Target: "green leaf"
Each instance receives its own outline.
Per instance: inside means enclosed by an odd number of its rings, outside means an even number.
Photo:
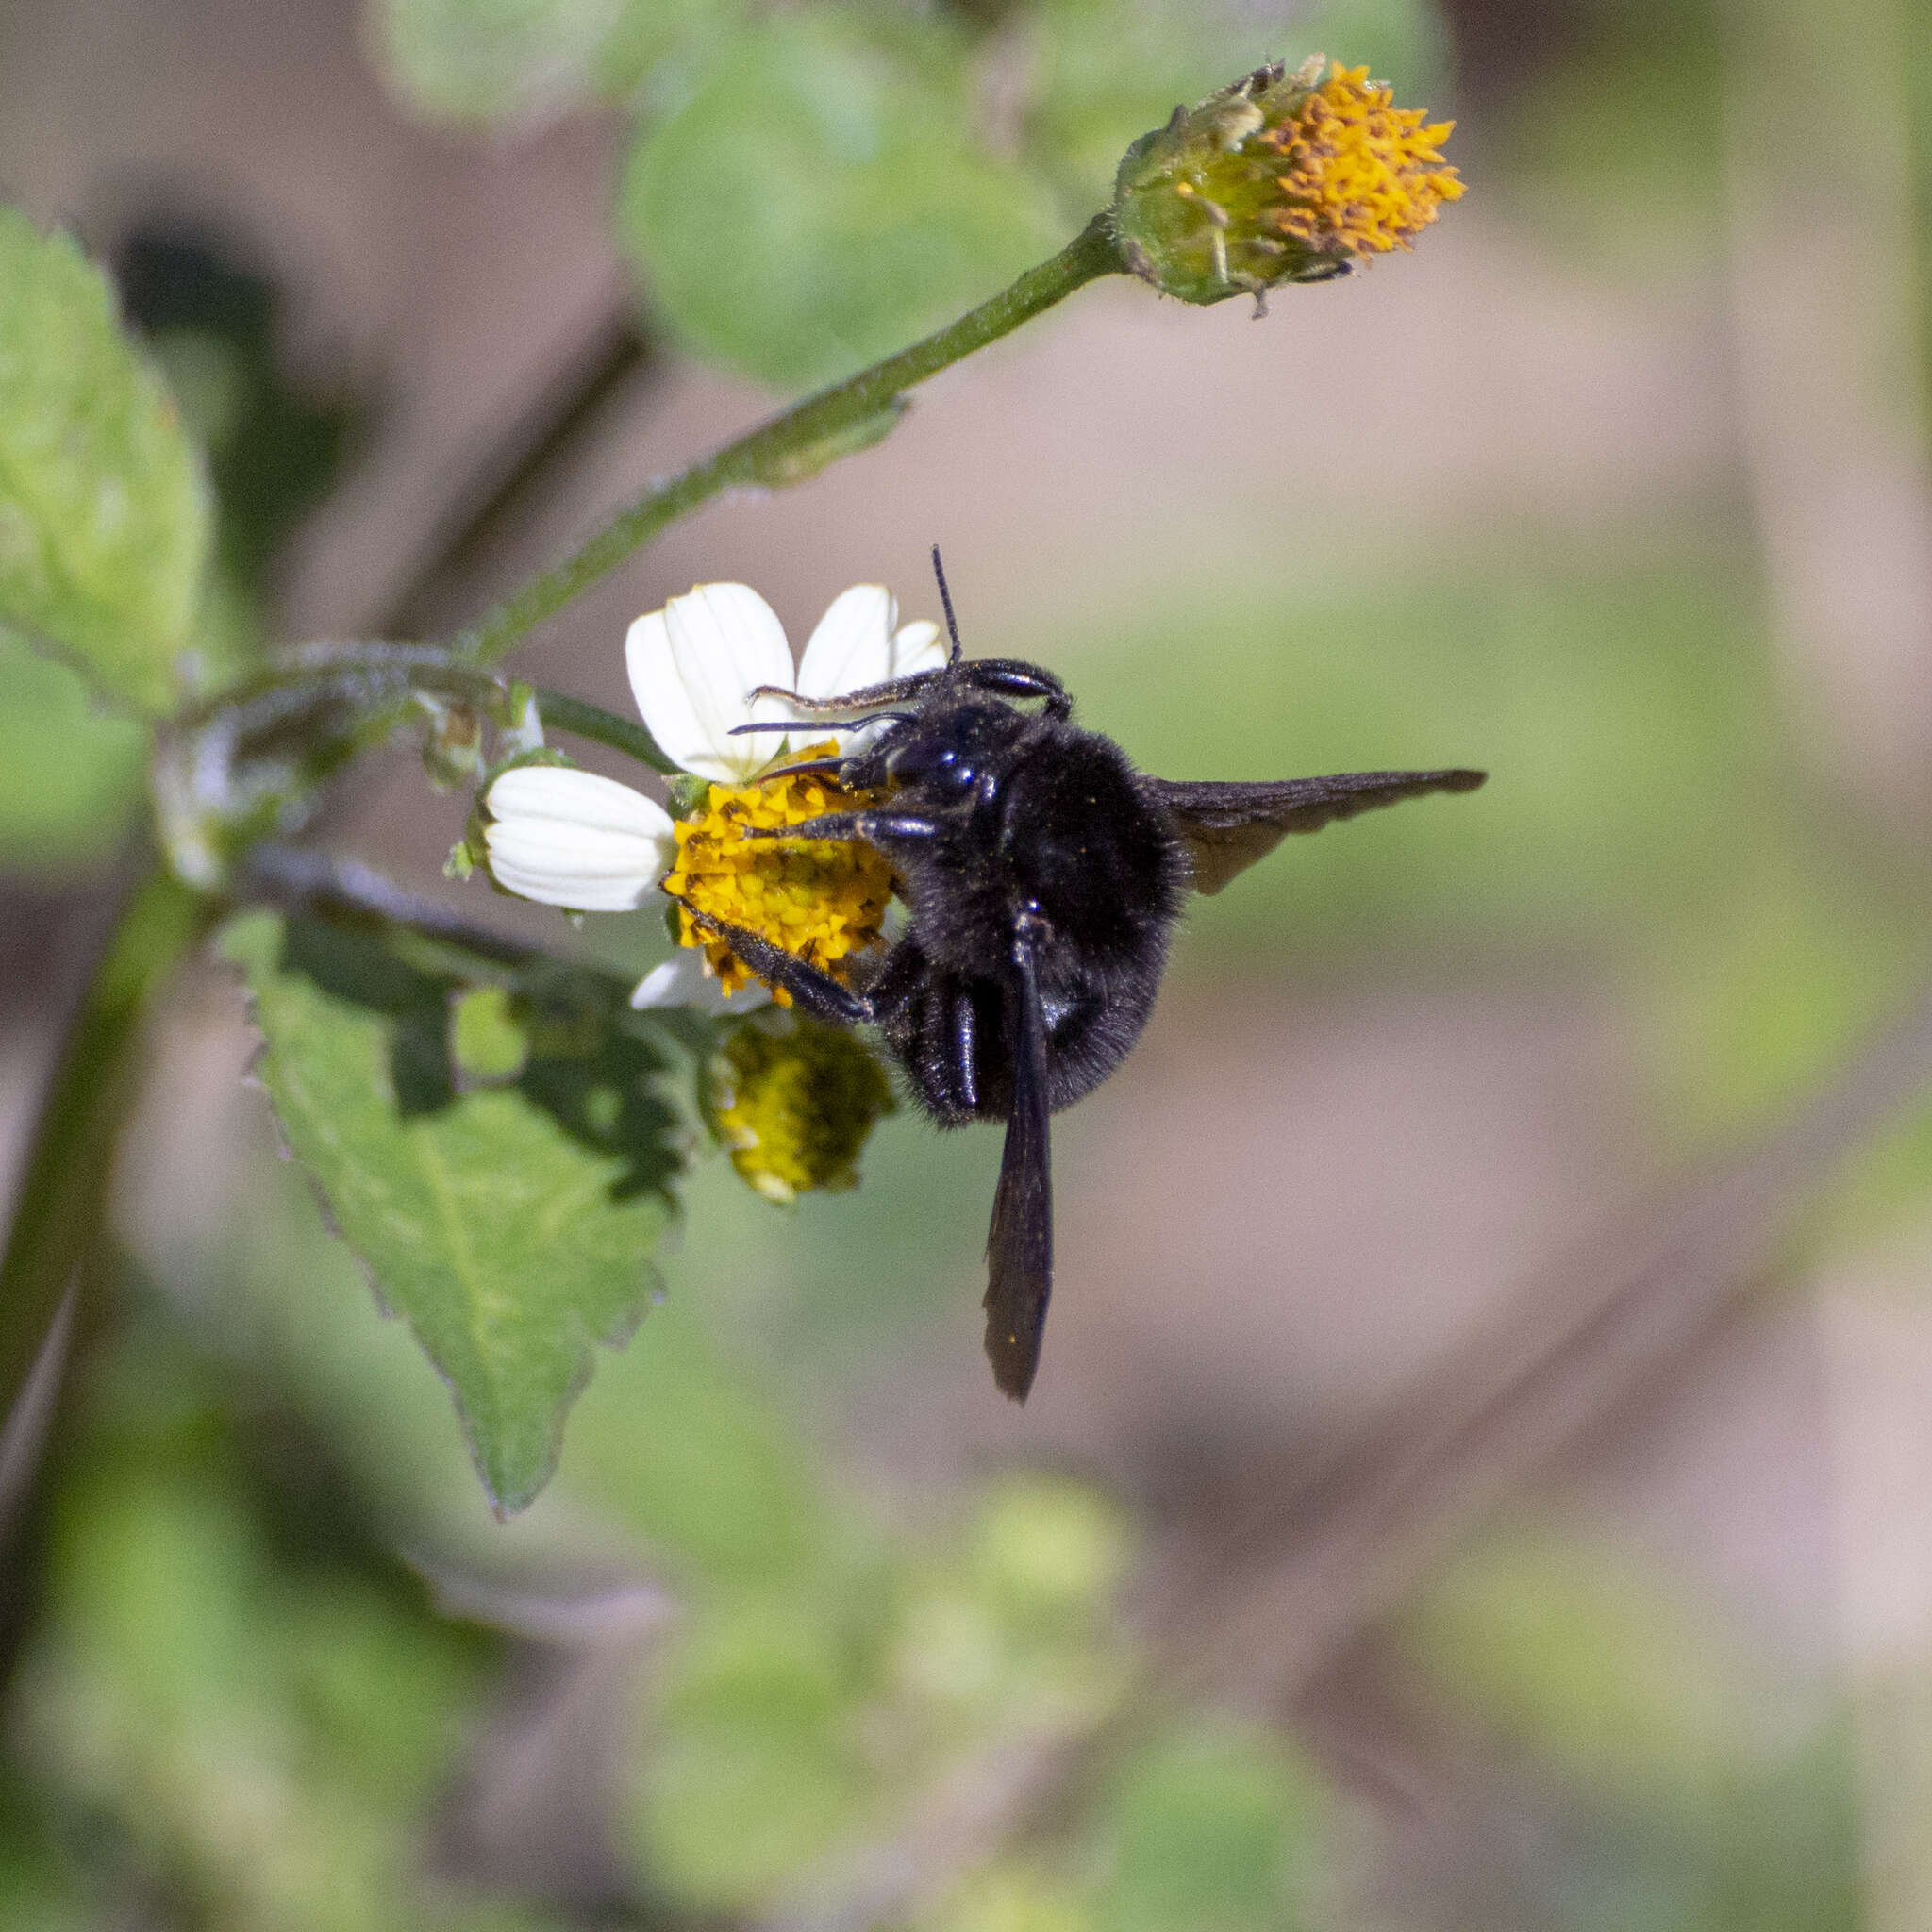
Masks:
[[[0,627],[0,871],[40,874],[97,866],[111,858],[125,834],[141,790],[144,732],[132,719],[104,715],[94,708],[77,673],[32,651],[24,640]]]
[[[175,703],[179,656],[192,639],[209,541],[210,506],[207,481],[165,389],[120,331],[108,283],[66,235],[42,236],[19,212],[0,208],[0,619],[72,656],[105,694],[158,714]]]
[[[515,1006],[526,1050],[514,1081],[466,1090],[451,1043],[453,976],[408,962],[374,936],[255,913],[229,926],[223,947],[244,970],[267,1045],[259,1070],[293,1154],[309,1172],[344,1237],[451,1386],[476,1466],[500,1513],[527,1506],[554,1471],[564,1418],[591,1373],[592,1343],[622,1344],[644,1311],[652,1288],[651,1259],[674,1209],[670,1190],[683,1161],[675,1116],[656,1091],[662,1064],[646,1022],[629,1013],[620,984],[591,973],[545,967],[518,986]]]
[[[900,347],[1000,287],[1063,240],[1039,190],[1020,168],[993,157],[975,142],[961,63],[945,58],[950,43],[928,24],[919,42],[890,41],[854,10],[827,8],[774,18],[735,39],[707,81],[680,109],[641,136],[628,161],[619,205],[620,236],[645,278],[652,299],[701,355],[778,387],[800,388],[834,379]]]
[[[377,58],[390,80],[419,111],[435,119],[465,124],[543,120],[602,97],[621,97],[630,92],[658,61],[740,14],[741,0],[387,0],[376,15]]]

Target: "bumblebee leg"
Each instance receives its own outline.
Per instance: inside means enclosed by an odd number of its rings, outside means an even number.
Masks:
[[[1041,698],[1048,715],[1062,720],[1071,714],[1072,701],[1060,680],[1046,669],[1019,660],[983,659],[965,661],[955,675],[968,688],[1013,698]]]
[[[776,686],[758,686],[749,694],[753,697],[771,696],[781,698],[814,717],[891,703],[919,694],[944,673],[928,671],[827,698],[814,698]]]
[[[938,836],[941,828],[936,822],[911,814],[867,810],[824,814],[787,825],[745,828],[746,838],[787,840],[815,839],[843,841],[859,840],[887,849],[894,842],[923,844]]]
[[[975,1059],[977,1019],[970,992],[963,986],[954,992],[951,1018],[951,1044],[958,1096],[966,1112],[978,1113],[979,1102]]]
[[[761,784],[789,776],[807,775],[826,775],[837,779],[841,772],[845,761],[838,756],[808,760],[793,764],[777,766],[760,774],[758,782]]]
[[[844,1024],[870,1023],[874,1017],[873,1002],[817,967],[772,943],[760,934],[714,919],[677,899],[698,929],[725,941],[743,963],[771,985],[783,988],[801,1009],[815,1018]]]

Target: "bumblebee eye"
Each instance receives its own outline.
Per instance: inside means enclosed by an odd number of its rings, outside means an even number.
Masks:
[[[963,795],[972,790],[975,780],[974,768],[953,747],[914,741],[891,754],[888,759],[888,770],[892,778],[904,785],[924,784],[944,795]]]

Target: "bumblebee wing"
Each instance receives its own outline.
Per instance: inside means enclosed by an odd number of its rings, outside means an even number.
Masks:
[[[1035,1377],[1052,1283],[1052,1217],[1046,1024],[1038,985],[1034,939],[1023,924],[1015,939],[1007,1006],[1011,1053],[1012,1099],[988,1243],[989,1283],[983,1305],[987,1315],[985,1345],[999,1390],[1017,1402],[1024,1402]]]
[[[1441,771],[1360,773],[1263,783],[1235,783],[1146,780],[1153,793],[1167,811],[1189,853],[1195,888],[1204,894],[1217,893],[1239,873],[1271,852],[1287,834],[1312,832],[1332,822],[1430,792],[1469,792],[1483,784],[1486,773],[1452,768]]]

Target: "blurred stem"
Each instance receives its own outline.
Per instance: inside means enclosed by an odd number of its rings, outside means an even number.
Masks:
[[[30,1134],[9,1236],[0,1265],[0,1418],[9,1417],[42,1349],[76,1267],[101,1229],[111,1164],[127,1109],[143,1021],[157,997],[216,919],[220,904],[191,891],[151,858],[142,877],[131,887],[62,1042],[56,1069]]]
[[[416,896],[364,865],[305,848],[265,841],[251,849],[238,881],[248,901],[272,905],[285,911],[413,942],[419,960],[439,955],[434,970],[446,970],[488,983],[510,984],[521,970],[551,958],[543,949],[476,927],[440,903]]]
[[[554,728],[606,745],[668,775],[677,775],[681,770],[659,747],[646,728],[571,695],[539,686],[533,690],[540,716],[546,730]]]
[[[574,456],[586,434],[601,422],[612,401],[658,367],[659,351],[630,316],[626,299],[620,291],[566,364],[504,434],[480,458],[474,473],[425,536],[399,588],[377,617],[364,627],[375,636],[408,637],[431,617],[439,599],[489,555]]]
[[[620,514],[563,562],[533,579],[458,635],[452,645],[458,656],[476,664],[491,665],[663,529],[728,488],[774,488],[806,479],[831,461],[879,441],[896,422],[904,391],[1018,327],[1093,278],[1124,271],[1107,215],[1097,215],[1068,246],[948,326],[848,379],[808,398],[655,489]]]

